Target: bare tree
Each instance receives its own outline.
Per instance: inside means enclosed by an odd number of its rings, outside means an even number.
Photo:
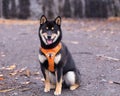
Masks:
[[[30,4],[29,0],[19,0],[19,6],[20,10],[19,14],[19,18],[23,19],[27,19],[30,15],[30,10],[29,6],[30,8]]]

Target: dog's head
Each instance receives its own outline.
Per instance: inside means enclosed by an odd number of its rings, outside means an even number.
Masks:
[[[60,25],[61,27],[61,18],[59,15],[55,20],[51,21],[48,21],[46,17],[44,15],[42,16],[41,16],[40,20],[39,35],[41,43],[41,46],[46,48],[50,48],[54,47],[61,41],[62,35]]]

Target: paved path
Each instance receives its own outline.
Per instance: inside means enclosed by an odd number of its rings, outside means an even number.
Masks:
[[[79,69],[81,73],[81,87],[78,89],[74,91],[70,91],[67,89],[63,89],[62,94],[61,96],[120,96],[120,21],[112,20],[89,20],[91,19],[80,20],[66,19],[68,20],[63,19],[62,26],[63,36],[63,40],[66,44],[71,52],[76,64]],[[42,81],[40,80],[42,76],[38,60],[39,40],[38,35],[38,31],[39,23],[36,21],[17,21],[19,20],[14,21],[8,20],[9,21],[4,20],[0,20],[0,96],[53,96],[54,91],[52,89],[52,91],[48,93],[44,93],[43,90],[44,87]],[[113,82],[117,82],[118,84],[113,83]]]

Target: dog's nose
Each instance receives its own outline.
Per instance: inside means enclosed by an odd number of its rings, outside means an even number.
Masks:
[[[46,37],[49,39],[51,39],[51,36],[49,35]]]

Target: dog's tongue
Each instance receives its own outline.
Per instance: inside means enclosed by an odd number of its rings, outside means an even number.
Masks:
[[[52,40],[47,40],[48,45],[49,44],[52,44]]]

